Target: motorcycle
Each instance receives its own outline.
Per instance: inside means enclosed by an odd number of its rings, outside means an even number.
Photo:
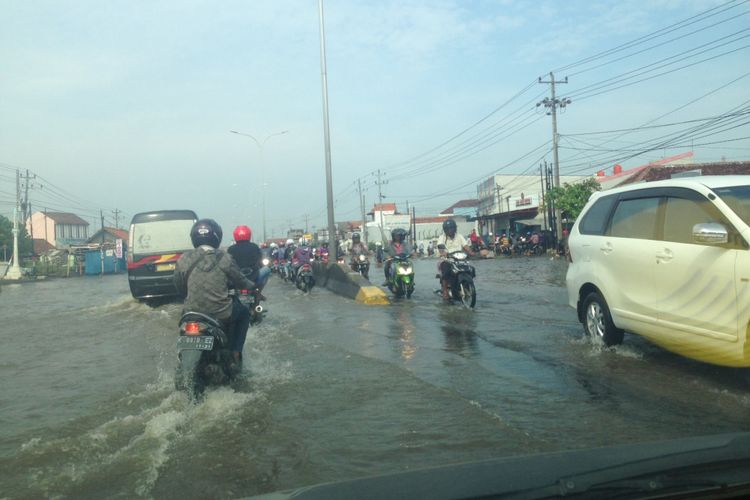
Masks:
[[[476,301],[476,291],[474,283],[475,269],[468,261],[468,256],[466,252],[460,251],[448,253],[447,261],[450,266],[449,288],[448,286],[450,298],[453,300],[459,301],[467,308],[474,308]]]
[[[311,264],[308,262],[302,264],[297,270],[295,277],[295,283],[298,289],[299,289],[306,293],[312,290],[315,284],[315,280]]]
[[[217,320],[205,314],[190,311],[183,314],[179,322],[180,335],[177,340],[177,346],[179,362],[175,376],[175,386],[177,390],[187,390],[192,400],[200,397],[208,385],[221,385],[226,384],[236,377],[238,371],[234,366],[228,335],[224,331],[225,327]]]
[[[361,274],[365,279],[369,279],[369,269],[370,265],[369,260],[367,256],[363,254],[358,254],[353,260],[351,264],[352,270]]]
[[[410,259],[407,254],[400,254],[393,258],[391,264],[391,270],[388,282],[388,289],[398,298],[405,296],[410,298],[414,290],[415,284],[413,267]]]
[[[327,248],[321,248],[318,252],[316,256],[316,260],[323,263],[327,264],[329,261],[329,252]]]

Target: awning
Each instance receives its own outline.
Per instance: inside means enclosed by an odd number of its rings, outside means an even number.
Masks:
[[[513,223],[520,224],[530,226],[542,226],[545,230],[545,216],[542,211],[533,218],[514,220]]]

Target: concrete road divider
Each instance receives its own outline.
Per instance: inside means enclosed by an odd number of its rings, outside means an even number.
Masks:
[[[379,305],[385,305],[391,303],[384,291],[377,287],[357,273],[353,272],[345,264],[327,264],[316,262],[313,266],[314,275],[317,283],[338,294],[353,299],[360,303]]]

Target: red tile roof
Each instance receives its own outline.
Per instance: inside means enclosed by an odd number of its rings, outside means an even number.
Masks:
[[[382,204],[375,204],[373,208],[373,211],[396,211],[397,207],[395,203],[384,203]]]
[[[105,225],[105,231],[106,231],[118,238],[125,240],[127,240],[129,235],[128,231],[123,230],[118,228],[106,227]]]
[[[700,171],[702,175],[746,175],[750,174],[750,161],[739,161],[737,162],[721,162],[668,166],[650,166],[623,182],[623,185],[640,182],[649,182],[659,180],[670,179],[673,174],[693,170]]]
[[[33,243],[33,255],[39,255],[46,252],[50,250],[54,250],[57,248],[52,245],[45,239],[34,238],[32,241]]]

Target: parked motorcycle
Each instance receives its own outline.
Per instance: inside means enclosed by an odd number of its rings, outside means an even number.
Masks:
[[[410,298],[414,290],[415,285],[414,272],[410,257],[406,254],[400,254],[393,258],[391,264],[391,270],[388,282],[388,289],[398,298],[405,296]]]
[[[367,256],[363,254],[358,254],[353,260],[351,264],[352,270],[361,274],[365,279],[369,279],[369,271],[370,265],[369,260]]]
[[[450,266],[449,286],[448,288],[451,300],[460,301],[466,308],[474,308],[476,301],[476,291],[474,283],[475,269],[468,261],[468,255],[462,251],[451,252],[447,256],[447,261]]]
[[[237,374],[237,370],[233,369],[230,340],[221,323],[208,315],[196,312],[185,312],[179,322],[179,329],[180,335],[177,340],[177,346],[179,362],[175,376],[175,385],[177,390],[187,390],[192,400],[200,397],[208,385],[221,385],[229,383]]]

